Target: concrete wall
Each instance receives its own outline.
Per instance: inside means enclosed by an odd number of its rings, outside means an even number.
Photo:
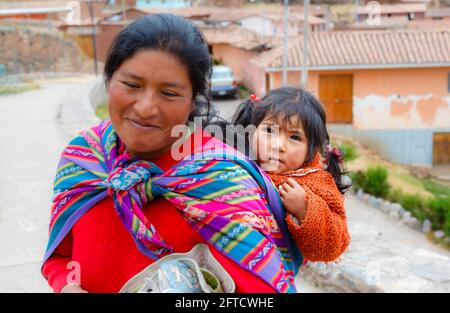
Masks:
[[[353,74],[353,127],[357,129],[421,129],[450,127],[450,102],[449,83],[450,67],[445,68],[423,68],[391,69],[358,70],[348,71],[309,71],[308,90],[319,97],[319,75],[332,74]],[[289,72],[288,79],[288,84],[300,87],[300,72]],[[274,82],[272,89],[282,85],[282,72],[271,73]]]
[[[332,133],[340,134],[349,137],[355,138],[373,148],[383,157],[394,162],[411,165],[418,165],[430,167],[433,165],[433,133],[438,132],[450,132],[450,127],[442,128],[416,129],[390,129],[368,130],[355,129],[350,125],[344,125],[332,124],[328,126],[328,130]]]
[[[257,16],[250,16],[245,18],[240,21],[242,26],[243,27],[253,31],[259,34],[267,36],[275,35],[274,30],[275,32],[274,27],[269,19]]]

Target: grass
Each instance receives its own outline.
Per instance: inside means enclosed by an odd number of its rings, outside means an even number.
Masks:
[[[102,104],[98,106],[97,107],[95,111],[96,116],[100,118],[102,120],[109,118],[108,106],[106,104]]]
[[[24,83],[22,84],[14,84],[0,85],[0,96],[7,95],[16,94],[29,91],[41,89],[41,86],[35,83]]]
[[[426,179],[422,181],[422,184],[426,190],[430,192],[437,197],[449,197],[450,199],[450,185],[439,182],[437,180],[433,179]]]

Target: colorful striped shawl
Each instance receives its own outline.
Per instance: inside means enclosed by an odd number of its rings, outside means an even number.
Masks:
[[[155,197],[162,197],[171,202],[195,230],[207,241],[243,268],[253,273],[268,283],[279,292],[295,292],[294,277],[302,261],[302,256],[288,232],[279,196],[267,175],[252,161],[223,143],[213,138],[193,153],[165,172],[149,161],[137,160],[132,157],[114,131],[110,121],[105,121],[90,129],[83,132],[71,141],[62,153],[54,183],[54,194],[48,244],[44,260],[48,259],[79,218],[95,204],[109,195],[114,199],[115,209],[141,252],[154,260],[172,252],[172,248],[167,244],[143,213],[141,208]]]

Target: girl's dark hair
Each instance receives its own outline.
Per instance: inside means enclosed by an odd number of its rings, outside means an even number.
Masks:
[[[250,125],[259,126],[265,118],[280,120],[286,125],[297,126],[292,124],[292,117],[298,116],[303,126],[305,134],[308,140],[308,152],[305,164],[311,163],[318,152],[324,156],[325,148],[329,143],[330,139],[326,126],[326,114],[324,109],[318,100],[310,93],[304,90],[288,86],[275,89],[268,92],[262,99],[255,101],[248,99],[241,103],[236,112],[233,118],[232,124],[246,127]],[[343,193],[351,186],[342,183],[341,176],[343,173],[337,156],[330,152],[326,170],[332,174],[340,192]]]
[[[109,50],[104,69],[104,75],[106,86],[108,86],[115,71],[119,68],[122,63],[131,58],[139,51],[147,49],[152,49],[165,51],[175,56],[187,67],[193,88],[193,94],[195,101],[195,110],[189,117],[190,122],[196,117],[202,117],[206,123],[210,118],[210,108],[209,87],[208,82],[211,76],[211,58],[209,53],[208,46],[199,29],[191,22],[179,16],[171,14],[152,14],[140,18],[125,27],[115,38]]]

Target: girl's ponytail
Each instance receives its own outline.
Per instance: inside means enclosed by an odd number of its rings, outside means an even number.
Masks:
[[[261,107],[261,100],[254,93],[250,97],[242,102],[237,109],[232,119],[231,124],[235,126],[241,126],[244,128],[234,128],[233,141],[233,147],[237,150],[244,154],[249,158],[256,159],[255,151],[252,151],[250,141],[253,134],[252,132],[248,133],[246,129],[249,125],[255,125],[258,121],[254,118],[259,114],[255,114],[255,109]],[[230,133],[229,131],[226,133]]]
[[[344,157],[342,151],[336,146],[332,147],[327,143],[324,150],[324,164],[328,166],[324,169],[329,172],[334,177],[336,185],[340,192],[344,194],[351,185],[352,184],[346,184],[342,182],[342,175],[346,173],[342,171],[343,157]]]

